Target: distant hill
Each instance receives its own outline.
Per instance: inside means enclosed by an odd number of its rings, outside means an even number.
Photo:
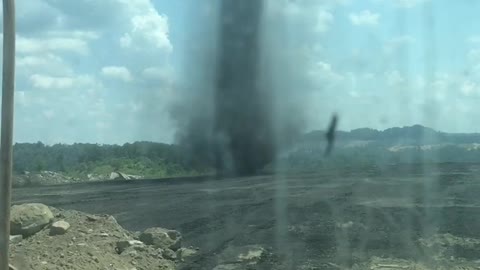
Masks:
[[[382,131],[369,128],[362,128],[349,131],[337,131],[333,154],[327,158],[322,154],[326,145],[325,131],[313,131],[303,135],[297,143],[290,150],[283,153],[282,158],[288,166],[299,167],[314,167],[318,168],[320,164],[339,165],[337,164],[348,165],[368,164],[372,165],[404,163],[471,162],[480,162],[480,133],[448,133],[439,131],[419,125],[399,127],[388,128]]]
[[[387,145],[414,145],[437,144],[463,144],[480,143],[480,133],[448,133],[434,130],[434,129],[420,125],[412,125],[414,126],[398,127],[389,128],[382,131],[369,128],[362,128],[349,131],[338,131],[336,137],[339,143],[343,143],[353,141],[368,141],[372,143]],[[301,139],[302,142],[320,142],[325,140],[325,131],[313,131],[304,135]]]

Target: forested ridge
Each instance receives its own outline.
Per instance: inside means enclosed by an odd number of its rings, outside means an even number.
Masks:
[[[126,143],[122,145],[115,145],[80,143],[76,143],[71,145],[63,144],[46,145],[41,142],[35,143],[16,143],[14,146],[14,169],[15,173],[20,174],[26,172],[51,171],[62,172],[74,176],[80,176],[88,173],[99,174],[107,174],[113,171],[121,171],[125,173],[140,175],[147,177],[155,177],[198,174],[208,170],[201,160],[196,160],[185,152],[180,146],[161,143],[149,142],[142,142]]]
[[[359,129],[348,132],[342,131],[337,132],[334,150],[330,157],[324,158],[325,132],[321,131],[313,131],[302,136],[283,158],[283,164],[288,168],[315,170],[321,169],[327,166],[360,166],[380,164],[411,163],[466,162],[480,162],[480,134],[457,134],[440,132],[418,125],[409,127],[393,128],[382,131],[371,129]],[[143,141],[118,145],[79,143],[69,145],[63,144],[46,145],[40,142],[34,143],[18,143],[14,145],[14,169],[16,174],[22,174],[26,172],[51,171],[64,173],[69,176],[81,178],[89,174],[106,175],[116,171],[148,178],[195,175],[213,173],[206,160],[179,145]]]

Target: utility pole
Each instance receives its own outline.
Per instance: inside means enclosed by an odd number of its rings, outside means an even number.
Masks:
[[[12,183],[13,129],[14,101],[15,61],[15,5],[14,0],[3,0],[3,61],[2,84],[2,97],[0,143],[0,270],[9,270],[9,246],[10,224],[11,189]]]

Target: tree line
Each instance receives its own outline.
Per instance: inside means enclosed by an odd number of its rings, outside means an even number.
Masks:
[[[22,173],[26,171],[42,171],[47,170],[51,171],[66,172],[85,170],[93,165],[104,165],[108,164],[113,170],[118,169],[125,164],[126,161],[135,161],[143,166],[162,166],[166,168],[175,168],[179,170],[200,170],[205,168],[205,164],[201,160],[197,160],[193,157],[183,150],[181,146],[161,143],[149,142],[142,142],[126,143],[122,145],[113,145],[82,143],[46,145],[40,141],[36,143],[16,143],[13,148],[14,154],[14,171],[17,173]]]

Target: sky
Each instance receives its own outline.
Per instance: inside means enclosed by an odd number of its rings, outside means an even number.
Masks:
[[[212,35],[202,35],[201,24],[214,14],[213,1],[171,0],[18,0],[17,5],[17,37],[14,141],[19,142],[71,143],[84,142],[116,144],[143,140],[172,143],[177,130],[170,104],[179,98],[182,86],[188,84],[189,76],[184,70],[203,67],[190,60],[190,52],[202,37],[208,38]],[[301,75],[302,81],[290,91],[302,100],[301,109],[305,115],[305,130],[324,129],[332,113],[337,112],[340,117],[339,128],[343,130],[365,127],[384,129],[391,127],[420,124],[448,132],[480,132],[480,106],[476,106],[480,101],[480,19],[475,12],[480,6],[480,1],[465,0],[267,0],[265,13],[280,20],[282,24],[267,26],[266,32],[282,26],[285,34],[275,42],[291,56],[288,65]]]

